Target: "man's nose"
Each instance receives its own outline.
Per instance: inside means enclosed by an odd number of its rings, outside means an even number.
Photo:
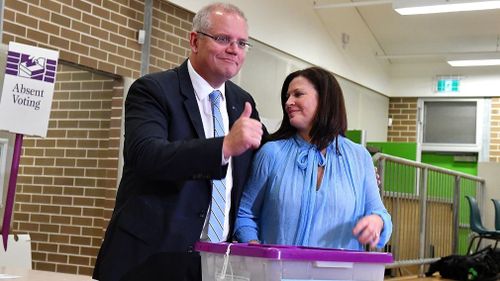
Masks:
[[[234,41],[229,42],[229,44],[226,49],[230,50],[233,53],[235,53],[239,51],[238,43],[236,40]]]

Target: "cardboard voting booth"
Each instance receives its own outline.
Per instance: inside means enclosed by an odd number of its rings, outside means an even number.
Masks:
[[[198,242],[195,246],[195,250],[200,252],[202,263],[202,273],[203,281],[280,281],[331,280],[382,281],[384,277],[385,265],[394,262],[391,253],[365,252],[346,250],[302,247],[270,245],[215,243]]]
[[[27,269],[32,269],[31,243],[31,239],[29,234],[20,234],[15,236],[11,234],[8,238],[10,246],[7,251],[0,250],[0,265],[6,267],[11,267]]]

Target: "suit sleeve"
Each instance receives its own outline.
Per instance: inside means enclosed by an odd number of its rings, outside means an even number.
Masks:
[[[177,181],[207,179],[219,179],[225,177],[227,166],[221,166],[223,137],[206,139],[196,137],[195,130],[184,108],[184,101],[179,93],[178,82],[167,84],[162,82],[156,77],[146,76],[134,82],[129,91],[125,105],[125,131],[124,158],[128,166],[140,175],[154,181],[159,180]]]

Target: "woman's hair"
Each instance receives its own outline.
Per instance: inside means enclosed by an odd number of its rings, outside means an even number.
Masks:
[[[196,14],[193,19],[193,26],[192,30],[195,32],[201,31],[204,32],[208,32],[210,29],[212,24],[210,16],[212,12],[216,10],[220,10],[226,12],[230,14],[237,14],[247,22],[247,20],[244,14],[237,6],[227,3],[216,2],[203,7]]]
[[[286,109],[287,94],[289,85],[293,79],[300,76],[308,80],[314,87],[318,95],[318,105],[310,133],[311,143],[317,146],[320,150],[325,148],[340,135],[345,136],[345,132],[347,128],[347,118],[344,100],[342,91],[338,82],[331,72],[319,67],[311,67],[305,69],[296,71],[288,75],[283,84],[281,92],[281,104],[283,113],[283,117],[281,125],[277,131],[269,136],[269,140],[277,140],[291,137],[296,134],[297,130],[290,123]]]

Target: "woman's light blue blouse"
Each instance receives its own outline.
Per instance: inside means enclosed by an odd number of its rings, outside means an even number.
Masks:
[[[260,239],[261,243],[364,250],[364,245],[360,244],[352,231],[358,220],[367,215],[376,214],[382,218],[384,225],[377,247],[381,248],[387,243],[392,232],[391,218],[383,204],[377,186],[373,163],[367,149],[341,136],[338,137],[338,147],[340,154],[336,154],[335,141],[328,145],[325,157],[312,145],[297,135],[295,137],[266,143],[256,154],[251,173],[243,193],[235,226],[235,238],[241,242]],[[319,189],[316,188],[318,166],[324,166],[324,174]]]

